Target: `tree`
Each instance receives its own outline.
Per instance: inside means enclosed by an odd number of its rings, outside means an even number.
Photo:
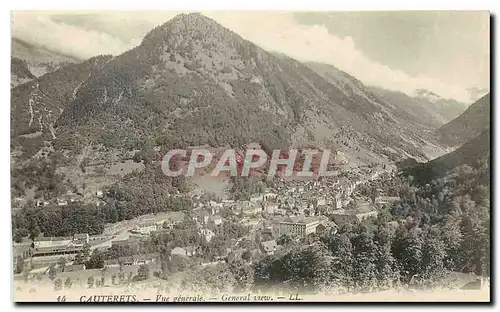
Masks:
[[[441,235],[441,239],[444,244],[446,253],[445,254],[444,263],[445,267],[449,270],[455,271],[459,271],[461,262],[460,257],[460,247],[462,244],[463,236],[460,229],[460,223],[461,219],[460,212],[456,210],[449,213],[445,218],[442,226]]]
[[[13,273],[17,274],[21,274],[19,273],[23,272],[24,266],[24,260],[22,256],[21,255],[17,255],[19,256],[16,256],[16,261],[15,272]]]
[[[391,234],[389,230],[385,224],[378,227],[374,237],[374,242],[376,246],[375,262],[376,268],[376,274],[378,282],[378,286],[384,289],[392,287],[394,283],[399,277],[399,272],[396,261],[392,254],[391,247]]]
[[[215,266],[208,266],[199,270],[189,271],[185,276],[181,283],[181,287],[186,290],[203,292],[206,293],[218,293],[231,291],[235,282],[235,279],[228,265],[224,263],[220,263]]]
[[[370,234],[365,226],[362,225],[357,228],[356,235],[351,239],[353,250],[353,280],[355,285],[360,288],[363,289],[367,287],[372,287],[375,285],[376,275],[376,247]]]
[[[242,259],[247,261],[251,260],[252,256],[252,254],[248,249],[246,250],[242,253],[241,259],[242,257]]]
[[[145,264],[143,264],[139,267],[137,277],[136,275],[137,280],[141,281],[146,280],[149,278],[150,274],[150,270],[149,265]]]
[[[83,253],[83,257],[86,261],[87,260],[90,254],[90,245],[87,243],[86,242],[83,246],[82,253]]]
[[[57,291],[61,290],[62,288],[62,283],[61,279],[58,279],[54,281],[54,290]]]
[[[84,253],[80,252],[78,254],[77,253],[73,262],[74,265],[77,265],[84,264],[85,260],[84,259],[83,254]]]
[[[94,277],[90,276],[89,278],[88,276],[87,282],[88,288],[93,288],[94,284]]]
[[[104,258],[103,254],[99,250],[95,249],[87,262],[85,263],[86,269],[90,269],[103,268],[104,266]]]
[[[72,282],[70,277],[67,277],[64,284],[65,288],[69,288],[68,289],[72,287]]]
[[[438,230],[434,228],[429,228],[426,233],[424,238],[424,242],[422,248],[422,264],[421,266],[422,270],[421,274],[424,280],[431,282],[443,276],[445,272],[445,264],[444,262],[446,254],[445,246],[440,237]]]
[[[287,235],[286,234],[282,234],[276,241],[277,244],[280,245],[285,245],[291,242],[291,238]]]
[[[57,265],[58,263],[59,268],[61,268],[61,272],[65,272],[64,271],[66,264],[66,259],[64,257],[60,257],[58,260]]]
[[[235,287],[237,291],[244,291],[249,289],[253,283],[254,277],[254,273],[252,267],[246,264],[240,260],[236,260],[231,263],[229,267],[232,274],[233,274],[235,281]]]
[[[54,280],[55,279],[57,275],[57,271],[54,265],[52,265],[49,269],[48,273],[49,277],[53,282]]]
[[[406,235],[401,237],[397,237],[397,242],[398,248],[394,249],[393,245],[393,253],[398,262],[401,269],[401,274],[406,282],[410,281],[412,277],[421,273],[422,255],[422,240],[420,236],[418,228],[412,228],[408,231],[404,232],[400,232],[396,235]]]

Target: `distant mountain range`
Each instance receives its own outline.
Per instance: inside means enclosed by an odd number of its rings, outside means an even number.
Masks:
[[[463,103],[450,99],[444,99],[435,93],[425,90],[417,90],[413,96],[411,96],[401,92],[372,87],[373,92],[380,98],[390,103],[394,103],[398,107],[401,118],[432,128],[436,128],[443,125],[459,115],[467,108],[468,104]]]
[[[44,47],[34,45],[17,38],[12,38],[11,45],[11,87],[12,87],[30,80],[34,77],[39,77],[46,73],[53,71],[64,65],[81,61],[73,57],[52,51]],[[33,76],[30,79],[29,76]]]

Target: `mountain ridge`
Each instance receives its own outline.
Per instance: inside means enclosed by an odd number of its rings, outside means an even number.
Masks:
[[[489,130],[490,124],[490,108],[491,104],[490,93],[488,93],[467,108],[462,114],[440,128],[436,130],[435,134],[443,144],[446,144],[450,146],[459,146],[477,136],[485,130]]]
[[[368,141],[389,139],[391,147],[416,154],[421,154],[412,144],[400,141],[398,136],[388,130],[387,123],[397,125],[397,121],[373,100],[361,108],[356,97],[329,83],[314,71],[301,63],[290,58],[278,58],[209,18],[197,13],[179,15],[152,30],[145,36],[140,45],[116,57],[90,79],[78,92],[74,100],[70,102],[57,123],[60,130],[71,125],[89,122],[99,129],[108,129],[110,124],[100,120],[101,113],[109,114],[108,119],[122,124],[123,131],[115,126],[107,133],[108,139],[104,139],[101,133],[88,133],[83,136],[101,137],[98,141],[111,141],[114,134],[130,146],[138,146],[140,140],[151,138],[161,143],[172,139],[172,135],[164,140],[160,138],[170,132],[175,134],[171,145],[181,144],[192,145],[209,143],[217,145],[240,145],[261,139],[270,141],[270,145],[287,146],[298,141],[321,141],[336,133],[342,136],[360,136],[365,138],[361,145],[374,145]],[[210,114],[214,115],[213,124],[206,124],[207,105],[211,108]],[[193,124],[202,129],[202,133],[193,134],[192,128],[186,128],[185,124]],[[379,127],[368,127],[366,120],[378,120]],[[233,125],[225,114],[235,117],[239,122]],[[169,125],[166,130],[161,124]]]

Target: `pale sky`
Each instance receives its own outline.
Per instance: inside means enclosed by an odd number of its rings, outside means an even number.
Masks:
[[[366,84],[404,92],[411,95],[418,88],[428,89],[444,97],[469,102],[468,88],[489,88],[490,66],[489,13],[485,11],[437,11],[349,12],[274,12],[270,11],[252,12],[227,12],[219,11],[202,13],[265,49],[283,53],[301,61],[313,61],[331,64],[359,79]],[[99,54],[119,54],[139,44],[148,31],[180,13],[179,11],[101,11],[96,12],[14,11],[12,15],[12,32],[13,36],[31,43],[44,45],[50,49],[84,59]]]

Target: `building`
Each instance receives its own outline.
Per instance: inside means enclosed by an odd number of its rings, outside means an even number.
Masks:
[[[186,256],[191,257],[197,256],[199,254],[198,249],[192,246],[186,246],[188,247],[184,247],[184,249],[186,252]]]
[[[243,202],[241,206],[241,213],[245,216],[253,215],[258,214],[262,212],[262,208],[260,205],[253,203]]]
[[[210,242],[211,240],[215,235],[216,234],[212,231],[208,229],[202,229],[199,231],[199,235],[204,236],[207,242]]]
[[[278,194],[270,192],[269,193],[265,193],[263,196],[263,199],[266,201],[272,201],[276,200],[276,199],[278,195]]]
[[[140,243],[140,241],[144,240],[144,236],[140,235],[128,235],[130,236],[126,239],[122,240],[113,240],[111,243],[111,247],[126,246],[133,245],[131,244],[136,244]]]
[[[295,217],[291,217],[285,220],[278,223],[276,227],[277,231],[277,237],[280,237],[282,235],[287,235],[293,237],[302,237],[316,232],[316,228],[320,223],[319,218],[315,217],[308,217],[299,216]]]
[[[209,223],[215,226],[218,226],[222,224],[223,222],[223,220],[221,216],[219,215],[214,215],[209,217]]]
[[[58,200],[57,203],[58,206],[66,206],[68,205],[68,201],[66,200]]]
[[[271,240],[269,241],[265,241],[260,243],[259,247],[260,247],[261,252],[267,255],[273,255],[276,250],[277,246],[277,244],[275,240]]]
[[[71,255],[76,254],[83,250],[83,245],[61,245],[57,246],[53,246],[43,247],[34,248],[32,255],[32,257],[41,257],[52,256],[61,255],[59,256]]]
[[[135,263],[135,261],[133,257],[131,256],[125,256],[123,257],[119,257],[118,260],[119,264],[121,264],[123,266],[134,265]]]
[[[140,223],[134,227],[135,228],[130,231],[133,233],[135,233],[147,235],[154,231],[155,231],[158,229],[158,225],[154,222],[148,221],[150,222],[144,222]]]
[[[66,246],[70,244],[73,240],[73,237],[69,236],[70,237],[39,237],[35,238],[33,242],[34,246],[35,249],[39,248],[56,247]]]
[[[76,244],[88,244],[90,240],[90,238],[89,234],[85,233],[80,233],[82,234],[75,234],[73,237],[73,243]]]
[[[203,210],[198,212],[197,212],[194,217],[194,220],[198,222],[203,225],[209,224],[208,223],[210,218],[210,214],[207,212]]]
[[[154,223],[159,228],[163,227],[164,223],[166,223],[167,228],[173,228],[173,226],[180,223],[184,221],[185,217],[185,216],[184,212],[180,211],[170,211],[172,212],[160,213],[143,221],[146,223]]]
[[[66,265],[64,268],[64,272],[72,272],[85,270],[85,265],[83,264],[74,264],[70,265]]]
[[[271,202],[267,202],[264,206],[264,211],[269,214],[274,214],[277,209],[278,209],[279,205],[279,204]]]
[[[263,201],[264,196],[261,194],[257,195],[252,195],[250,198],[250,202],[253,202],[254,203]]]
[[[373,207],[370,203],[363,202],[365,203],[357,203],[356,208],[351,210],[339,209],[331,212],[330,215],[335,223],[339,226],[346,224],[358,224],[364,220],[371,218],[377,218],[378,213]]]
[[[329,233],[333,233],[333,234],[337,233],[338,228],[336,224],[334,222],[328,221],[324,221],[326,222],[321,222],[316,228],[316,233],[320,235],[323,234]]]
[[[187,253],[185,249],[180,247],[175,247],[171,252],[171,257],[174,256],[180,256],[187,257]]]
[[[245,251],[242,249],[237,249],[232,251],[228,254],[227,259],[228,263],[234,262],[235,261],[242,260],[242,256]]]
[[[120,265],[118,261],[118,259],[108,259],[110,260],[105,260],[104,263],[104,268],[117,267],[121,266]]]
[[[286,210],[284,209],[278,208],[274,210],[274,215],[278,215],[282,216],[286,215]]]
[[[208,206],[207,208],[210,214],[214,215],[220,212],[220,209],[223,208],[224,204],[223,203],[219,203],[212,200],[210,202],[209,200]]]
[[[382,196],[380,196],[375,199],[375,204],[387,205],[391,205],[396,201],[400,200],[400,197]]]
[[[318,199],[317,197],[316,204],[318,206],[322,206],[326,205],[326,198],[324,197],[319,197]]]

